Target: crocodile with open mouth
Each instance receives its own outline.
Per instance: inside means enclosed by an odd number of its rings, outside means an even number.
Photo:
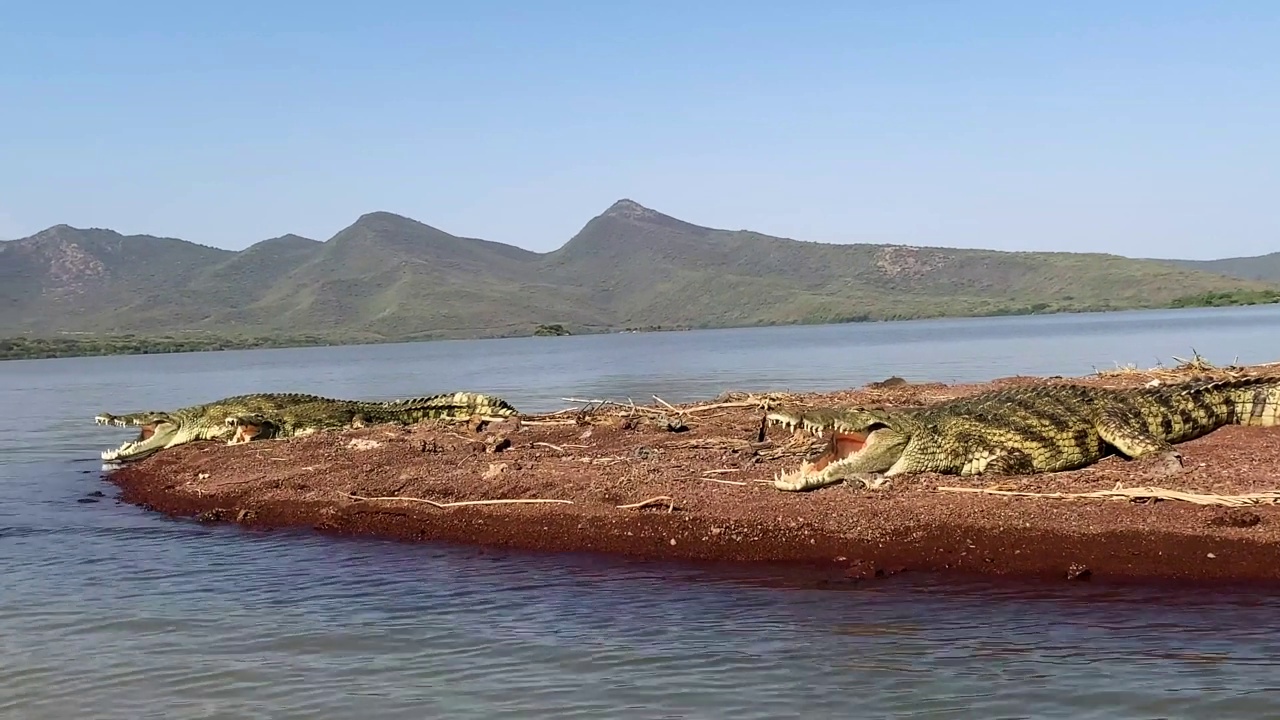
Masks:
[[[101,453],[102,460],[118,462],[139,460],[161,450],[200,440],[226,440],[228,444],[307,435],[324,430],[349,428],[386,423],[411,424],[428,419],[500,419],[518,414],[515,408],[501,398],[473,392],[455,392],[422,397],[381,402],[335,399],[300,393],[262,393],[241,395],[169,411],[147,411],[118,415],[103,413],[94,417],[97,424],[140,427],[138,439]]]
[[[1067,383],[998,390],[915,408],[851,407],[769,412],[766,417],[773,423],[830,435],[823,451],[805,460],[797,470],[777,475],[773,487],[785,491],[806,491],[853,479],[873,489],[896,475],[928,472],[966,476],[982,474],[1017,475],[1080,469],[1116,452],[1131,459],[1157,458],[1163,472],[1174,472],[1182,467],[1181,456],[1172,445],[1200,437],[1225,425],[1280,426],[1280,376],[1253,376],[1217,381],[1196,381],[1152,387],[1112,389]]]

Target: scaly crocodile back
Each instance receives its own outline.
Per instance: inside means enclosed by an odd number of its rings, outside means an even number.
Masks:
[[[510,417],[518,414],[517,410],[505,400],[496,396],[479,393],[461,391],[459,392],[381,402],[357,402],[357,409],[371,420],[381,422],[406,422],[411,423],[426,419],[452,417],[464,418],[476,415],[484,417]]]

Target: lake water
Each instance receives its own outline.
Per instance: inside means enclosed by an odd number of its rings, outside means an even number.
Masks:
[[[1080,374],[1129,362],[1144,367],[1197,351],[1214,363],[1280,360],[1280,306],[959,320],[4,362],[0,365],[0,717],[11,718],[628,718],[918,717],[923,718],[1220,718],[1280,716],[1280,597],[1241,589],[1207,589],[1184,596],[1091,584],[942,583],[909,574],[859,586],[825,587],[758,571],[330,538],[308,533],[262,533],[170,520],[118,502],[99,472],[98,450],[120,443],[129,433],[93,425],[93,414],[179,406],[244,392],[286,390],[375,399],[466,389],[498,393],[528,412],[565,407],[564,396],[696,401],[727,390],[834,389],[899,375],[914,380],[973,381],[1014,374]]]

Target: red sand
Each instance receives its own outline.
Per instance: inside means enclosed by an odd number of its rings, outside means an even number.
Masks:
[[[310,527],[323,532],[552,551],[603,552],[658,559],[783,562],[841,571],[852,578],[875,577],[910,570],[1071,579],[1280,581],[1280,506],[1212,507],[1182,501],[1074,500],[1010,497],[936,491],[937,486],[999,487],[1042,492],[1083,492],[1149,485],[1194,492],[1233,494],[1279,490],[1280,428],[1228,427],[1179,446],[1187,469],[1174,477],[1159,477],[1147,463],[1110,458],[1082,471],[1018,478],[964,478],[931,475],[895,480],[878,491],[838,486],[806,493],[783,493],[765,483],[779,470],[794,468],[809,440],[773,426],[759,443],[762,412],[758,407],[701,408],[685,405],[687,431],[673,432],[647,408],[630,417],[609,406],[586,415],[539,416],[475,429],[462,425],[385,426],[234,446],[206,442],[175,448],[109,474],[126,501],[172,515],[235,522],[254,528]],[[1035,378],[1012,378],[981,385],[895,385],[790,397],[788,402],[875,402],[915,404],[1004,385],[1043,381]],[[438,502],[521,498],[568,500],[573,504],[508,504],[443,508],[405,500],[355,500],[346,495],[426,498]],[[1082,381],[1119,386],[1147,381],[1150,375],[1128,374]],[[640,508],[618,508],[658,496],[671,498]]]

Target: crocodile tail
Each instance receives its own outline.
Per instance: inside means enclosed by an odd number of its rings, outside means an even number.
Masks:
[[[1268,427],[1280,425],[1280,376],[1256,376],[1225,381],[1216,384],[1222,387],[1222,392],[1230,399],[1232,423],[1249,426],[1264,426]]]
[[[367,403],[362,405],[361,409],[376,416],[407,422],[415,422],[426,419],[445,418],[465,418],[477,415],[489,417],[510,417],[518,414],[517,409],[501,397],[475,392],[461,391],[378,403]]]
[[[1178,408],[1218,417],[1221,423],[1260,426],[1274,426],[1280,423],[1280,374],[1232,378],[1223,380],[1183,383],[1150,390],[1146,393],[1170,411]]]

